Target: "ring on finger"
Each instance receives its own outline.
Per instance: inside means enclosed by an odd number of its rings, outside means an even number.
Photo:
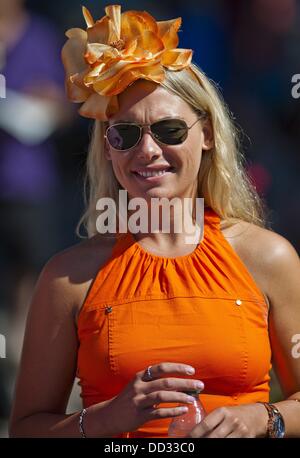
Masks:
[[[154,379],[151,371],[152,366],[148,366],[144,374],[144,377],[143,377],[145,381],[150,381]]]

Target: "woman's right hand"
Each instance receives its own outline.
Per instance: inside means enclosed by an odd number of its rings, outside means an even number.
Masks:
[[[182,392],[196,389],[203,390],[204,384],[200,380],[168,376],[174,374],[189,376],[195,374],[195,369],[188,365],[177,363],[162,362],[162,363],[151,366],[151,380],[147,379],[147,369],[137,373],[135,377],[125,388],[121,393],[107,403],[106,409],[113,435],[117,435],[126,432],[134,431],[148,421],[162,418],[175,417],[184,413],[188,409],[185,407],[156,407],[157,404],[166,403],[191,403],[195,399]]]

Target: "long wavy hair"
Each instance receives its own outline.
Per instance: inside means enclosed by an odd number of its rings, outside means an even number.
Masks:
[[[168,90],[178,95],[189,104],[196,113],[206,112],[210,119],[213,130],[214,140],[214,147],[203,154],[198,174],[198,188],[197,197],[204,197],[205,205],[212,208],[220,217],[222,221],[222,227],[229,226],[238,220],[249,222],[262,227],[266,226],[265,217],[265,204],[258,195],[245,170],[245,160],[240,147],[240,130],[236,127],[231,113],[225,103],[216,85],[195,64],[191,64],[190,68],[178,72],[166,71],[165,81],[161,85]],[[81,239],[80,231],[81,225],[85,228],[89,238],[97,234],[96,223],[98,213],[96,207],[98,199],[106,197],[112,198],[118,211],[119,190],[122,189],[114,174],[111,163],[104,156],[104,136],[107,123],[95,121],[87,159],[84,183],[84,196],[85,210],[77,225],[76,232]]]

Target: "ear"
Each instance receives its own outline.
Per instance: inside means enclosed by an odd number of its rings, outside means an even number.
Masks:
[[[110,161],[112,160],[111,157],[110,150],[106,137],[104,140],[104,154],[106,159]]]
[[[205,119],[203,122],[202,126],[203,138],[203,144],[202,149],[205,150],[209,150],[213,148],[214,144],[214,139],[213,128],[210,119]]]

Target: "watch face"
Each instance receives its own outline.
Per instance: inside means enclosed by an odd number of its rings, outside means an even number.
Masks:
[[[285,429],[283,420],[282,420],[281,416],[277,416],[274,423],[275,437],[279,438],[283,438],[285,433]]]

